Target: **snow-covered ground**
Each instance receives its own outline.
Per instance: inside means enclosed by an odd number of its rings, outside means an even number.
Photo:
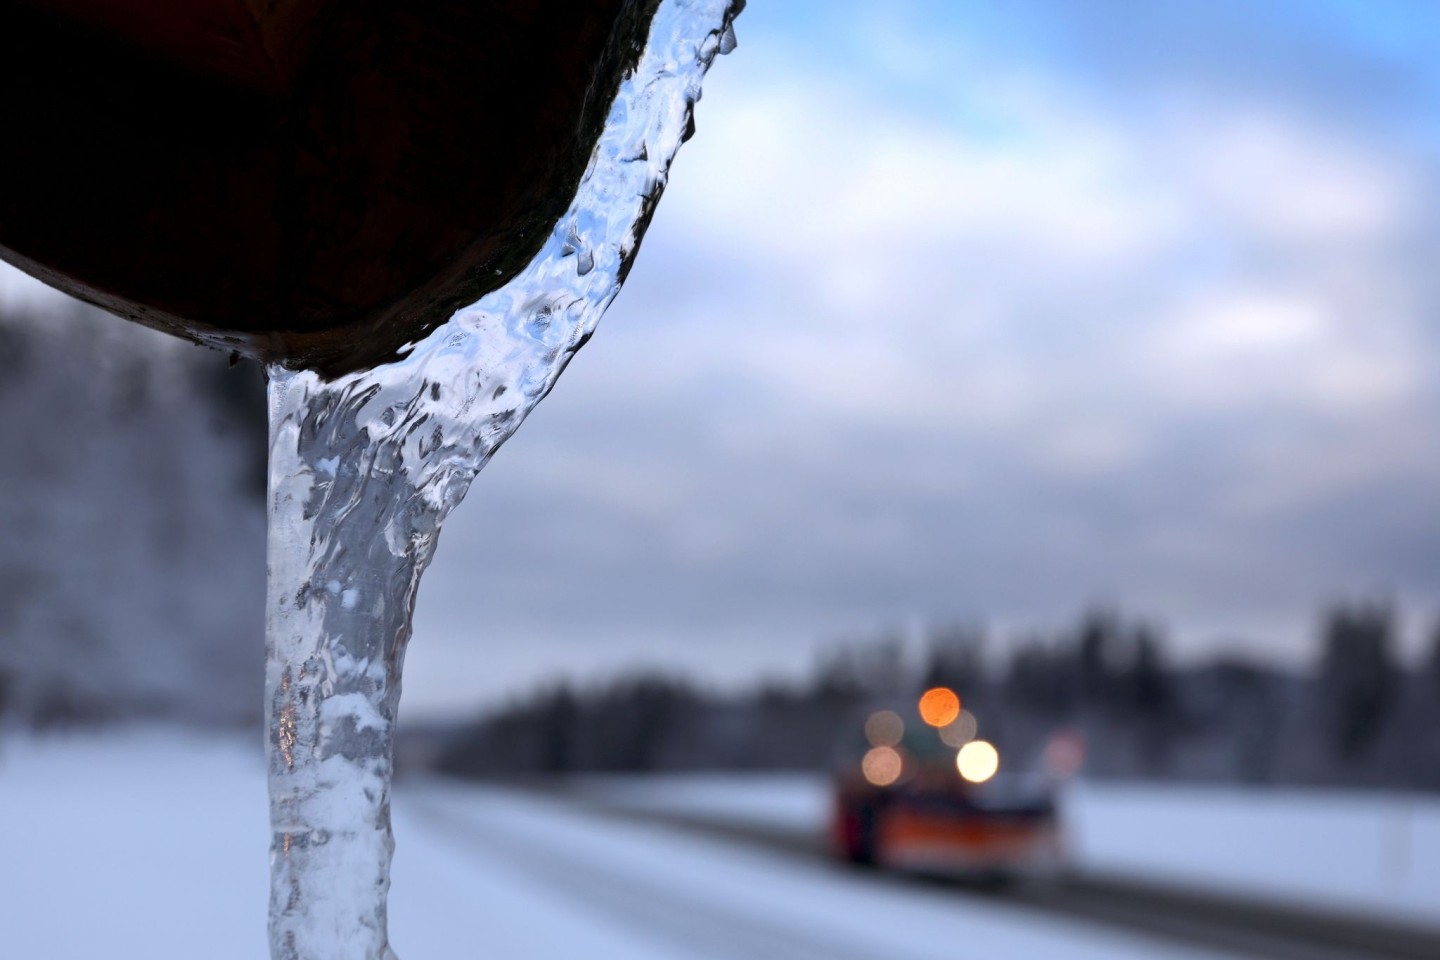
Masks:
[[[399,843],[392,896],[392,933],[401,956],[409,960],[503,957],[530,960],[681,960],[685,958],[841,960],[941,960],[964,954],[1003,960],[1094,960],[1213,959],[1216,955],[953,894],[651,825],[608,818],[561,801],[457,785],[409,784],[396,793],[395,816]],[[257,960],[265,956],[266,834],[263,766],[259,752],[232,740],[152,736],[0,741],[0,937],[4,956],[40,960]],[[765,805],[742,778],[738,791],[755,810]],[[795,788],[775,780],[770,797],[777,801]]]
[[[218,960],[265,957],[268,831],[263,762],[258,752],[224,739],[185,739],[170,734],[139,737],[0,741],[0,941],[5,956],[43,960],[129,960],[211,956]]]
[[[1389,794],[1189,787],[1133,787],[1087,784],[1070,788],[1063,801],[1075,867],[1094,873],[1153,879],[1169,884],[1384,915],[1440,927],[1440,799]],[[682,812],[727,822],[795,830],[817,829],[826,816],[828,793],[825,778],[811,775],[699,775],[586,778],[583,789],[612,803],[634,809]]]
[[[1219,888],[1231,893],[1252,893],[1280,900],[1390,916],[1440,927],[1440,801],[1433,797],[1321,791],[1177,787],[1129,787],[1088,785],[1071,790],[1066,803],[1080,865],[1089,871],[1148,877],[1183,885]]]

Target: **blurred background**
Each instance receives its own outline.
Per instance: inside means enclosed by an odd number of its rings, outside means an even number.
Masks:
[[[675,830],[687,819],[778,848],[830,821],[830,771],[851,769],[865,718],[938,685],[956,691],[1008,772],[1045,774],[1071,803],[1072,855],[1092,876],[1209,896],[1259,890],[1277,905],[1348,910],[1389,928],[1440,925],[1440,441],[1440,120],[1440,6],[1427,2],[1124,3],[1107,0],[755,0],[737,23],[740,51],[717,64],[630,283],[584,352],[451,518],[423,588],[407,665],[400,763],[414,778],[585,775],[585,817],[664,808]],[[90,312],[6,268],[0,291],[0,809],[43,810],[77,769],[120,778],[145,763],[184,768],[235,730],[258,731],[263,648],[265,429],[261,371]],[[992,952],[1017,956],[1153,956],[1161,948],[1059,935],[1055,943],[1017,940],[989,895],[965,900],[970,929],[998,922]],[[732,954],[847,957],[831,944],[760,934]],[[476,808],[434,786],[413,818],[446,824]],[[596,956],[686,956],[705,950],[643,947],[621,939]],[[536,815],[488,793],[486,823]],[[1183,947],[1279,956],[1254,940]],[[886,886],[883,896],[919,903],[951,892]],[[259,769],[239,759],[207,775],[255,778]],[[1108,904],[1140,895],[1085,888]]]

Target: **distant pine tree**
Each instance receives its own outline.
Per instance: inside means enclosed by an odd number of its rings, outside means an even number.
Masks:
[[[1087,703],[1115,707],[1116,703],[1117,684],[1119,665],[1129,659],[1119,617],[1112,612],[1096,610],[1086,615],[1079,628],[1076,644],[1076,663],[1080,696]]]
[[[1141,761],[1145,769],[1155,773],[1169,764],[1175,698],[1173,679],[1163,657],[1161,636],[1151,627],[1142,626],[1134,631],[1134,656],[1126,677],[1129,706],[1134,710]]]
[[[960,692],[962,696],[983,683],[983,662],[984,634],[979,629],[960,625],[949,625],[931,629],[928,638],[927,660],[922,679],[924,687],[944,686]]]
[[[1440,620],[1437,620],[1432,631],[1425,666],[1425,671],[1430,693],[1436,702],[1440,704]]]
[[[1055,720],[1072,714],[1076,705],[1075,658],[1069,649],[1048,645],[1040,638],[1030,638],[1013,645],[1004,685],[1004,693],[1011,706]]]
[[[1169,671],[1164,661],[1159,634],[1150,627],[1142,626],[1135,631],[1134,657],[1129,673],[1128,684],[1130,701],[1143,719],[1149,722],[1157,721],[1169,714],[1173,698],[1172,682]]]
[[[1393,706],[1398,689],[1399,672],[1393,654],[1393,615],[1390,607],[1382,602],[1333,607],[1325,621],[1322,634],[1321,693],[1323,714],[1329,717],[1333,749],[1342,760],[1354,760],[1366,753],[1377,738]]]

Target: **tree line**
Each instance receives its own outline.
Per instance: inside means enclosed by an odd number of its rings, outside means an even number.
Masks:
[[[1284,668],[1232,652],[1181,665],[1173,662],[1161,627],[1111,610],[1091,610],[1066,629],[1014,638],[994,652],[983,629],[964,625],[934,625],[918,643],[897,631],[830,646],[802,680],[763,681],[741,692],[716,693],[675,672],[636,671],[586,685],[556,680],[456,728],[426,732],[431,744],[423,762],[447,772],[469,776],[696,770],[812,770],[829,768],[850,758],[865,715],[877,707],[904,703],[931,685],[952,687],[977,718],[982,736],[998,745],[1009,769],[1041,768],[1050,738],[1062,730],[1086,744],[1085,775],[1099,778],[1440,789],[1440,624],[1433,630],[1422,662],[1406,665],[1397,652],[1397,616],[1390,603],[1365,601],[1334,604],[1319,616],[1310,668]]]

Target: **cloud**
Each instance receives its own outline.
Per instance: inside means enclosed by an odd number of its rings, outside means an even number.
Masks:
[[[1182,168],[1196,188],[1196,199],[1209,207],[1212,216],[1229,221],[1234,229],[1259,242],[1274,242],[1304,251],[1312,245],[1339,244],[1349,247],[1377,243],[1393,237],[1416,211],[1411,202],[1418,190],[1399,163],[1341,135],[1305,129],[1288,117],[1262,113],[1243,114],[1213,118],[1201,128],[1180,133],[1181,155],[1191,160]]]
[[[1429,428],[1438,413],[1433,283],[1410,265],[1435,206],[1423,157],[1285,98],[1175,95],[1180,112],[1140,110],[1046,64],[960,59],[920,108],[878,95],[873,74],[823,66],[766,44],[712,75],[696,138],[685,150],[629,287],[573,368],[452,520],[422,605],[423,643],[454,643],[480,615],[498,633],[526,637],[510,669],[479,686],[494,690],[511,677],[637,658],[682,663],[714,677],[801,663],[818,637],[917,615],[975,614],[1003,624],[1053,623],[1093,600],[1112,598],[1171,621],[1190,651],[1216,633],[1269,633],[1276,650],[1300,651],[1316,605],[1336,592],[1387,586],[1409,603],[1435,604],[1429,542],[1440,542],[1440,464]],[[905,80],[935,76],[921,59]]]

